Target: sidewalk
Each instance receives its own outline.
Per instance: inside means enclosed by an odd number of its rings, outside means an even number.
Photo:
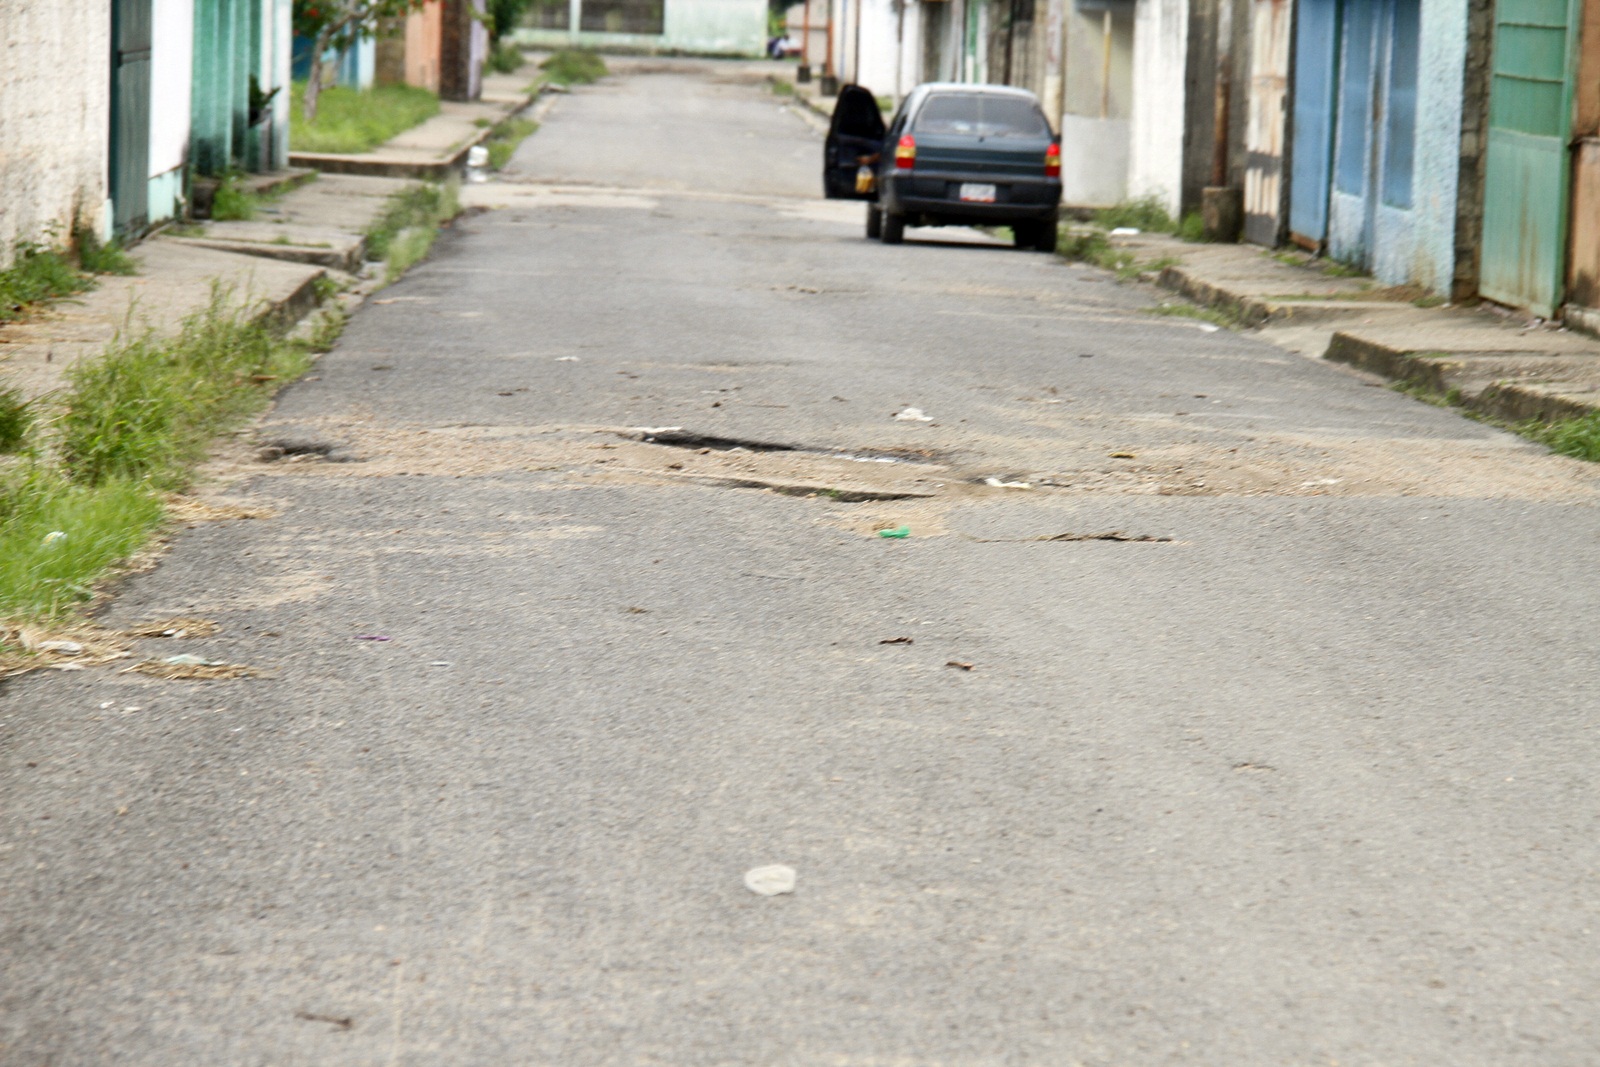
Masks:
[[[1139,262],[1160,264],[1158,283],[1204,306],[1216,308],[1282,346],[1427,389],[1484,414],[1509,420],[1566,418],[1600,411],[1600,339],[1486,306],[1473,307],[1432,306],[1413,289],[1386,289],[1367,278],[1329,275],[1327,261],[1251,245],[1190,244],[1168,235],[1110,237],[1113,248],[1134,254]]]
[[[1490,307],[1425,307],[1415,291],[1383,288],[1368,278],[1328,274],[1326,264],[1300,254],[1250,245],[1191,244],[1166,235],[1142,234],[1109,238],[1114,249],[1132,254],[1140,263],[1160,265],[1151,272],[1158,284],[1205,306],[1215,308],[1284,347],[1310,356],[1325,358],[1432,391],[1481,413],[1509,420],[1566,418],[1600,412],[1600,340],[1582,333],[1534,321]],[[824,132],[834,101],[819,95],[816,82],[794,85],[794,99]],[[781,76],[792,81],[793,69]]]
[[[174,332],[183,318],[208,304],[214,283],[233,291],[239,301],[258,307],[258,316],[287,331],[318,307],[330,276],[340,281],[348,308],[381,283],[367,265],[365,234],[385,208],[388,198],[422,175],[444,177],[459,172],[468,149],[489,135],[491,125],[520,111],[538,94],[528,91],[530,75],[489,75],[481,104],[444,104],[445,112],[366,155],[337,157],[351,173],[322,173],[304,168],[247,177],[244,187],[256,193],[276,192],[257,207],[256,218],[248,221],[204,221],[171,227],[129,249],[139,273],[132,276],[99,276],[95,289],[39,309],[25,322],[0,325],[0,380],[35,398],[62,387],[66,370],[79,360],[97,355],[120,333],[143,331]]]

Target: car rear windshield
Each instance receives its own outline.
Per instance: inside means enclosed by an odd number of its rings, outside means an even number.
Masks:
[[[980,136],[1049,136],[1048,125],[1038,107],[1031,101],[1017,97],[982,94],[938,94],[930,97],[921,107],[913,128],[919,132],[939,134],[968,134]]]

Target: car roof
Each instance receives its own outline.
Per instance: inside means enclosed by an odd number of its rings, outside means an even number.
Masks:
[[[1037,102],[1037,96],[1028,90],[1012,86],[953,82],[930,82],[921,84],[912,89],[913,94],[928,95],[934,93],[1010,96],[1019,97]]]

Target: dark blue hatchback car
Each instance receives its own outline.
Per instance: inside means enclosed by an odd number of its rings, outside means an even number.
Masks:
[[[930,82],[911,91],[886,127],[873,94],[858,85],[841,88],[825,148],[824,193],[830,198],[868,199],[867,236],[899,244],[907,226],[1010,225],[1017,247],[1054,251],[1061,194],[1059,143],[1034,94],[1013,87]]]

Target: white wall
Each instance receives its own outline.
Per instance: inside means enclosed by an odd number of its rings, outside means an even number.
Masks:
[[[57,241],[66,239],[76,221],[87,222],[109,238],[110,216],[107,194],[110,109],[110,4],[24,2],[0,0],[0,268],[10,264],[14,244],[20,240],[48,240],[47,228],[55,227]]]
[[[1133,198],[1156,197],[1175,218],[1180,211],[1182,179],[1188,15],[1188,0],[1137,0],[1135,12],[1129,152],[1128,195]]]
[[[148,217],[152,224],[179,216],[184,167],[188,158],[191,127],[191,101],[194,31],[194,0],[153,0],[151,71],[151,123],[149,153]]]
[[[844,24],[841,53],[846,61],[840,69],[845,79],[863,85],[879,96],[901,97],[918,83],[921,64],[921,39],[920,4],[910,0],[905,0],[903,33],[900,25],[895,0],[846,0],[849,21]],[[854,21],[857,4],[861,18],[858,53]],[[836,24],[836,36],[842,28]]]

